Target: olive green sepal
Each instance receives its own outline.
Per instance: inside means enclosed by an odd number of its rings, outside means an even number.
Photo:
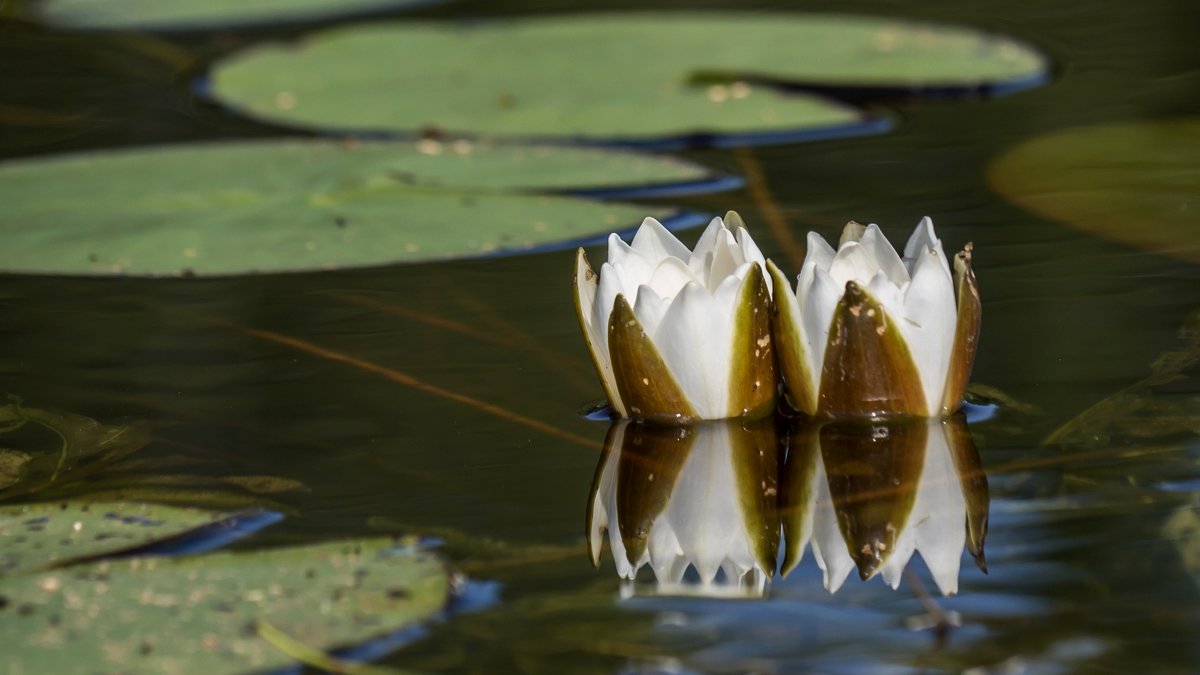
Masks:
[[[772,325],[776,344],[780,372],[787,392],[795,408],[809,415],[815,415],[817,411],[817,397],[813,387],[813,379],[809,368],[807,351],[804,339],[802,325],[794,292],[785,276],[773,262],[768,260],[767,269],[773,280],[774,293]]]
[[[800,562],[804,553],[804,547],[811,539],[816,506],[814,493],[816,492],[815,475],[820,453],[819,426],[807,419],[802,422],[794,422],[788,432],[787,455],[782,477],[782,483],[778,506],[783,531],[784,551],[781,574],[785,578]]]
[[[900,533],[904,530],[914,504],[924,462],[929,425],[922,421],[913,420],[903,423],[875,424],[858,421],[830,423],[820,429],[820,445],[832,500],[840,530],[850,556],[855,563],[862,581],[869,579],[881,570],[896,548]]]
[[[620,399],[624,402],[629,416],[670,424],[684,424],[699,421],[699,416],[671,373],[654,344],[642,327],[629,303],[623,295],[617,295],[608,325],[608,340],[613,373]]]
[[[901,333],[879,302],[872,297],[856,282],[850,280],[834,312],[825,353],[818,400],[818,415],[833,418],[867,418],[902,416],[926,416],[927,408],[919,374],[908,347]]]
[[[616,515],[618,528],[629,564],[635,568],[647,550],[649,533],[671,498],[679,475],[689,456],[695,441],[696,432],[693,428],[679,426],[669,427],[633,422],[623,427],[617,469],[616,494]]]
[[[754,264],[742,283],[733,316],[733,344],[727,416],[758,419],[774,412],[777,392],[776,354],[771,327],[771,297],[760,266]]]
[[[981,324],[981,302],[977,283],[972,266],[973,244],[969,243],[954,258],[954,278],[956,290],[957,310],[956,326],[941,409],[942,415],[947,415],[960,408],[968,384],[976,353]]]
[[[966,547],[981,571],[988,573],[984,549],[988,528],[990,505],[990,493],[986,475],[981,458],[973,441],[964,416],[960,413],[943,421],[947,441],[960,483],[966,508]]]
[[[762,420],[742,425],[735,422],[727,423],[732,451],[732,460],[745,530],[757,563],[770,579],[774,577],[781,535],[778,511],[780,446],[773,420]]]

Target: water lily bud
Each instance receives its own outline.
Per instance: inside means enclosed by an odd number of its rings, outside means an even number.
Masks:
[[[765,274],[765,260],[736,213],[730,212],[724,219],[714,218],[692,252],[654,218],[646,219],[629,245],[614,233],[609,239],[608,261],[595,273],[581,248],[577,257],[575,281],[577,315],[594,363],[612,407],[621,416],[681,424],[700,420],[763,416],[773,411],[777,385],[770,313],[772,282]]]
[[[632,584],[643,567],[649,567],[655,576],[653,586],[639,585],[657,594],[723,596],[761,596],[773,574],[781,535],[777,510],[780,449],[773,421],[711,421],[685,426],[661,426],[634,420],[618,420],[610,430],[594,480],[587,511],[587,536],[593,564],[600,563],[603,546],[607,541],[618,574]]]
[[[767,264],[775,290],[776,332],[781,370],[790,399],[803,413],[830,418],[907,416],[940,417],[959,409],[974,359],[980,324],[980,300],[971,264],[971,244],[955,257],[953,273],[929,218],[923,218],[900,256],[875,225],[847,224],[836,252],[817,234],[809,233],[807,254],[793,293],[781,272],[771,263]]]

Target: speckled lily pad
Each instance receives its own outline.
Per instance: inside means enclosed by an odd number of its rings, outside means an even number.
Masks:
[[[672,211],[572,197],[575,192],[618,194],[633,188],[689,185],[712,178],[707,169],[675,159],[597,150],[452,142],[343,142],[324,140],[267,140],[148,148],[25,160],[0,166],[0,271],[31,273],[152,275],[226,275],[259,272],[308,271],[474,256],[576,245],[609,232],[634,227],[648,214],[668,219]]]
[[[0,577],[17,575],[87,559],[124,553],[185,536],[202,529],[229,522],[233,517],[228,514],[195,509],[126,503],[37,503],[0,507]]]
[[[77,673],[82,663],[95,672],[205,674],[238,673],[280,669],[293,663],[291,645],[328,650],[392,634],[442,610],[450,595],[451,581],[441,562],[431,555],[388,538],[334,543],[305,547],[182,558],[141,558],[107,561],[0,581],[6,610],[0,613],[0,643],[5,645],[5,668],[14,673]]]
[[[664,137],[721,136],[715,143],[761,140],[763,134],[862,132],[866,115],[859,109],[810,92],[854,88],[974,93],[1031,86],[1044,79],[1048,62],[1036,51],[1013,40],[961,28],[861,16],[743,13],[561,15],[484,23],[412,22],[350,26],[317,33],[298,44],[266,45],[237,53],[214,68],[210,83],[216,98],[235,108],[284,125],[345,130],[406,131],[434,128],[452,133],[635,142]],[[809,88],[782,94],[775,84]]]

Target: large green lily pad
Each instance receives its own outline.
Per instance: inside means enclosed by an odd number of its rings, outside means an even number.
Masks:
[[[988,173],[990,183],[1000,194],[1041,216],[1120,242],[1193,262],[1200,262],[1200,175],[1196,159],[1200,156],[1200,117],[1074,128],[1042,136],[1018,145],[991,162]]]
[[[174,538],[229,519],[228,514],[195,509],[125,503],[37,503],[0,507],[0,577],[15,575],[86,559],[129,551]]]
[[[607,203],[560,194],[565,191],[696,181],[709,175],[704,169],[678,160],[602,150],[481,144],[463,141],[373,142],[314,140],[272,140],[149,148],[31,160],[0,165],[0,265],[2,271],[63,274],[212,275],[329,269],[480,255],[562,245],[636,225],[647,215],[667,217],[669,210]]]
[[[4,610],[0,612],[0,643],[5,644],[5,669],[15,673],[76,673],[84,663],[93,672],[152,673],[236,673],[275,670],[292,664],[297,645],[324,650],[355,644],[392,633],[440,611],[449,598],[450,580],[444,567],[433,555],[410,548],[397,548],[395,540],[385,538],[245,553],[228,553],[175,559],[151,558],[104,561],[0,582]]]
[[[143,28],[180,30],[319,20],[378,11],[395,10],[432,4],[433,0],[206,0],[199,2],[192,0],[40,0],[36,6],[37,15],[48,22],[70,27],[112,29]]]
[[[314,35],[297,45],[266,45],[237,54],[216,66],[210,79],[215,95],[227,104],[279,123],[341,129],[404,130],[435,128],[454,133],[631,140],[698,133],[755,134],[859,126],[865,115],[855,108],[815,95],[783,95],[775,88],[750,83],[764,81],[825,87],[956,88],[973,91],[1040,81],[1048,64],[1037,52],[1013,40],[961,28],[908,23],[896,20],[832,15],[683,13],[679,14],[584,15],[467,24],[415,22],[338,28]]]

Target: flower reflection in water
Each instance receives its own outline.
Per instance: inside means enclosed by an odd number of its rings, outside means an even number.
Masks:
[[[670,428],[621,419],[610,428],[588,506],[588,540],[593,563],[598,565],[605,535],[619,575],[632,582],[644,565],[653,569],[658,592],[674,594],[733,595],[761,595],[774,571],[781,537],[776,507],[781,449],[772,420],[750,423],[716,421]]]
[[[966,547],[983,571],[989,500],[986,476],[962,415],[942,420],[803,422],[796,423],[720,421],[680,427],[664,427],[628,420],[617,421],[609,431],[588,504],[588,540],[593,563],[599,565],[603,543],[607,541],[626,592],[654,592],[674,595],[755,596],[764,593],[782,551],[781,571],[785,576],[801,563],[809,546],[830,593],[838,590],[855,567],[863,580],[879,575],[895,589],[914,553],[919,552],[942,594],[956,594],[962,549]],[[636,582],[643,566],[653,571],[654,585]]]

